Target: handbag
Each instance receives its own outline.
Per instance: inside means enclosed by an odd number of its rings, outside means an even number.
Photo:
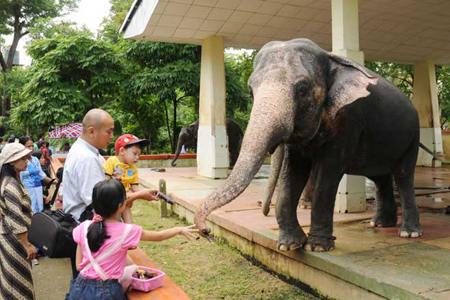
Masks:
[[[73,241],[72,232],[73,230],[78,224],[71,215],[66,213],[61,210],[55,210],[55,211],[46,209],[33,215],[31,224],[28,235],[28,238],[31,243],[37,247],[49,258],[70,258],[76,251],[77,244]],[[57,175],[59,181],[56,186],[53,196],[50,202],[50,207],[53,205],[60,185],[62,181],[62,171],[58,170]]]
[[[50,258],[69,258],[76,250],[77,245],[74,241],[72,235],[72,231],[78,224],[70,214],[65,213],[61,210],[51,211],[53,210],[45,210],[45,211],[34,214],[32,220],[28,235],[28,238],[30,242],[41,250],[44,254]]]

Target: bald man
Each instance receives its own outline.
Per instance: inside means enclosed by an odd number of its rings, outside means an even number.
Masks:
[[[107,148],[113,137],[114,123],[113,119],[106,111],[99,109],[91,109],[85,116],[83,120],[83,130],[82,134],[73,145],[68,153],[64,168],[63,180],[64,184],[63,197],[63,207],[65,212],[71,214],[75,220],[81,222],[88,219],[92,219],[92,194],[95,184],[105,179],[103,167],[104,159],[100,154],[98,150]]]
[[[73,145],[68,153],[64,167],[63,180],[63,210],[67,213],[73,216],[76,221],[81,222],[92,219],[93,215],[92,202],[92,195],[94,186],[99,182],[105,179],[103,164],[106,160],[100,155],[99,150],[107,148],[113,137],[114,123],[113,119],[106,111],[99,109],[91,109],[85,116],[82,123],[83,127],[82,134]],[[76,266],[76,250],[71,255],[72,279],[74,279],[79,275]]]

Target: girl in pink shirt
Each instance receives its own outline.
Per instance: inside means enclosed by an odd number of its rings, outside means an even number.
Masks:
[[[125,298],[120,280],[123,276],[126,263],[128,249],[137,247],[140,241],[160,241],[171,238],[179,234],[185,236],[188,240],[197,238],[191,233],[199,231],[193,225],[186,227],[177,227],[156,232],[145,230],[134,224],[127,224],[119,222],[119,214],[123,212],[125,208],[126,191],[121,183],[116,180],[105,180],[95,185],[92,198],[95,213],[93,221],[85,221],[73,230],[73,238],[78,245],[76,259],[77,268],[81,272],[71,285],[68,300],[108,300],[124,300]]]

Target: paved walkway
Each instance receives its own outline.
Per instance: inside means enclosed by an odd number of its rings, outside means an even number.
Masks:
[[[70,286],[71,274],[70,259],[51,259],[44,257],[39,257],[39,265],[33,266],[32,273],[36,297],[36,300],[60,300],[64,299],[66,294],[69,290]]]
[[[425,234],[419,239],[405,239],[397,236],[397,228],[372,229],[367,225],[373,214],[374,205],[369,205],[369,210],[363,213],[335,214],[334,234],[337,238],[335,250],[327,253],[311,253],[300,250],[286,253],[279,253],[276,248],[278,229],[273,207],[268,217],[263,216],[259,205],[269,172],[269,166],[264,165],[259,173],[249,186],[244,193],[235,200],[211,214],[210,221],[252,242],[278,253],[289,257],[368,291],[382,298],[391,299],[450,299],[450,216],[440,212],[450,204],[450,194],[447,189],[450,185],[450,169],[442,168],[437,169],[417,168],[416,182],[417,194],[434,192],[431,197],[423,196],[418,197],[418,204],[422,207],[421,222]],[[140,169],[140,180],[145,184],[157,186],[160,179],[166,179],[168,191],[182,207],[193,212],[206,196],[223,184],[224,180],[212,180],[197,176],[195,168],[167,168],[165,173],[152,172],[148,169]],[[299,209],[297,214],[300,223],[307,233],[310,223],[310,210]],[[367,183],[367,194],[369,198],[374,195],[373,184]]]

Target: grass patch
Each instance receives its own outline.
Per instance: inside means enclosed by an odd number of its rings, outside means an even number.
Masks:
[[[244,258],[237,250],[232,248],[222,241],[211,243],[205,239],[189,242],[182,236],[161,242],[141,242],[140,246],[154,262],[158,264],[162,270],[194,300],[226,299],[253,300],[315,300],[319,299],[294,286],[283,281],[275,275],[271,274],[256,266]],[[143,201],[137,201],[133,207],[133,218],[135,223],[149,230],[160,230],[177,226],[187,226],[183,221],[172,218],[160,218],[159,211]]]

